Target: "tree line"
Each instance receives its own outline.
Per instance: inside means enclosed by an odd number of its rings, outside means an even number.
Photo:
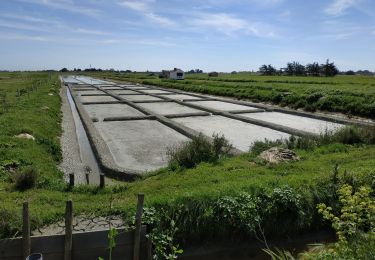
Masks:
[[[320,64],[316,62],[308,64],[305,66],[295,61],[287,63],[287,66],[278,70],[271,65],[262,65],[259,69],[259,73],[262,75],[272,76],[273,75],[301,76],[320,76],[333,77],[339,73],[338,69],[333,62],[331,62],[327,59],[326,63]]]

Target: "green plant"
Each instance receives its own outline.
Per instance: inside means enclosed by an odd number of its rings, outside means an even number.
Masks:
[[[266,254],[270,256],[271,260],[294,260],[297,258],[294,258],[292,254],[289,251],[283,250],[277,248],[273,250],[269,249],[263,249],[263,250]]]
[[[353,189],[352,186],[345,184],[337,191],[339,198],[339,202],[341,206],[340,215],[335,215],[332,208],[323,204],[318,204],[319,213],[323,214],[323,218],[332,222],[332,226],[335,230],[338,236],[340,241],[347,241],[359,233],[368,232],[375,232],[375,200],[371,197],[372,189],[369,187],[364,186],[359,188],[359,190],[353,193]]]
[[[14,185],[15,189],[22,191],[25,190],[35,187],[38,177],[38,171],[35,167],[31,166],[29,166],[15,172],[13,176],[14,178]]]
[[[228,141],[222,136],[217,135],[213,135],[213,139],[212,142],[201,134],[199,136],[193,137],[191,141],[184,143],[180,146],[170,147],[167,152],[167,155],[169,159],[169,164],[170,168],[175,169],[179,167],[191,168],[194,167],[201,162],[215,162],[221,158],[229,154],[230,149],[232,148]]]
[[[152,227],[151,232],[147,236],[151,241],[153,245],[153,259],[158,260],[170,260],[177,259],[178,255],[182,254],[183,250],[175,242],[175,237],[178,230],[174,219],[167,215],[162,211],[158,211],[154,208],[149,208],[145,207],[144,210],[144,223],[145,223]]]
[[[108,245],[109,251],[109,260],[112,260],[112,252],[116,245],[116,241],[115,240],[118,234],[118,232],[116,228],[110,228],[109,231],[108,235],[109,243],[109,247]]]

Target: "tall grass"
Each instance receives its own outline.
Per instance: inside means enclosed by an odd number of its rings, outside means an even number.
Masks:
[[[335,143],[351,145],[357,145],[364,144],[371,145],[375,144],[375,126],[358,127],[354,126],[347,126],[336,131],[329,131],[327,130],[318,136],[300,137],[291,136],[289,139],[279,140],[274,141],[268,140],[254,142],[251,148],[250,147],[250,152],[255,156],[268,149],[274,147],[281,147],[291,149],[312,150],[318,147]]]

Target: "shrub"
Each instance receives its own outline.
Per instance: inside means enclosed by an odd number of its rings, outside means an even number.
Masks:
[[[169,166],[173,169],[180,167],[190,168],[194,167],[201,162],[215,162],[219,159],[229,154],[232,147],[229,143],[224,136],[213,135],[213,140],[212,142],[201,134],[199,136],[192,138],[192,140],[183,144],[182,145],[168,148],[167,153],[169,160]]]
[[[323,214],[323,218],[332,222],[332,226],[335,230],[338,236],[340,241],[349,241],[352,237],[361,233],[370,232],[375,232],[375,200],[371,197],[372,189],[364,186],[359,188],[359,190],[353,193],[353,189],[351,185],[344,184],[337,192],[341,206],[340,215],[338,216],[335,215],[332,208],[322,204],[318,204],[319,213]]]
[[[250,148],[252,155],[256,156],[263,152],[264,151],[276,146],[282,146],[284,145],[284,141],[282,140],[271,141],[271,140],[266,139],[263,141],[255,141]]]
[[[31,166],[25,168],[20,171],[17,171],[14,175],[14,183],[15,189],[20,190],[24,190],[32,188],[36,185],[38,177],[38,171],[35,167]]]

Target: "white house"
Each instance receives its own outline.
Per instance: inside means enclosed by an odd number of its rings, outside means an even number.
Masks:
[[[172,69],[174,70],[168,71],[162,71],[162,75],[167,78],[177,80],[183,80],[185,75],[184,71],[180,69],[176,68]]]

